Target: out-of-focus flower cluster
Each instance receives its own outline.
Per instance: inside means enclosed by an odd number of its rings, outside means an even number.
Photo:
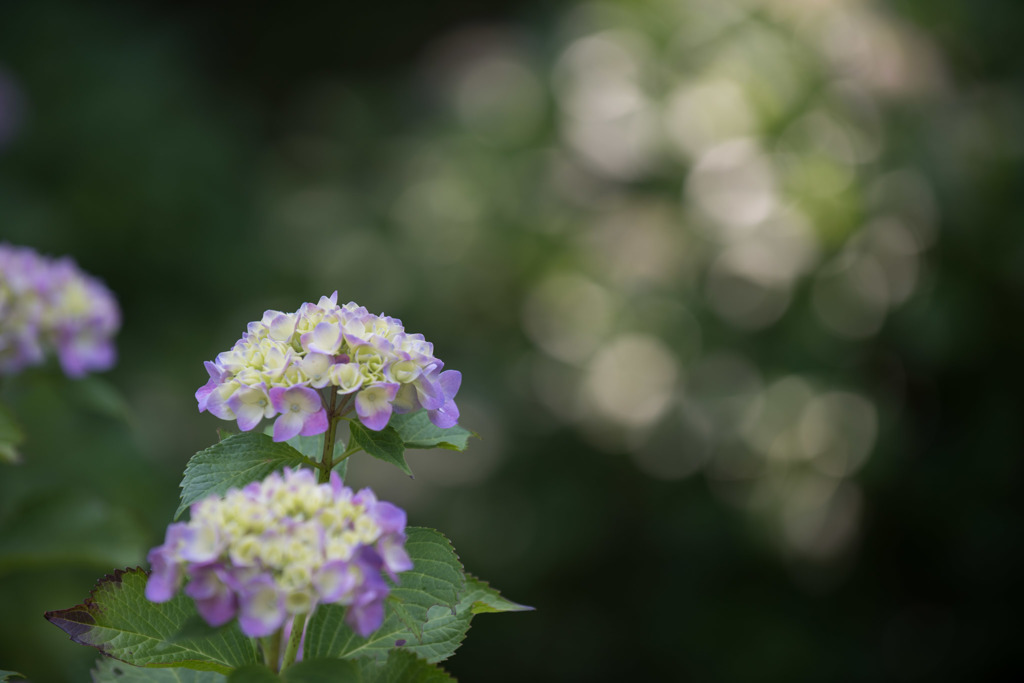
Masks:
[[[329,297],[322,297],[317,304],[305,303],[294,314],[267,310],[261,320],[250,323],[244,336],[230,349],[205,364],[211,379],[195,393],[201,411],[207,410],[221,419],[236,420],[241,431],[253,430],[262,419],[276,417],[273,440],[281,442],[300,434],[307,436],[326,432],[329,420],[325,404],[330,405],[330,390],[347,397],[354,394],[354,406],[361,423],[373,431],[385,428],[393,411],[404,412],[426,409],[432,422],[442,428],[456,425],[459,414],[454,398],[461,383],[461,372],[441,370],[444,363],[433,355],[433,345],[420,334],[408,334],[398,319],[370,313],[353,302],[338,307],[336,291]],[[327,389],[323,398],[317,391]]]
[[[317,484],[312,470],[295,469],[269,475],[264,481],[229,490],[223,498],[212,496],[192,505],[190,522],[169,525],[164,544],[151,550],[148,557],[153,569],[146,587],[146,598],[158,603],[172,599],[187,576],[184,593],[194,599],[200,616],[215,627],[238,617],[241,630],[250,637],[268,636],[282,627],[290,615],[310,614],[319,602],[347,605],[346,623],[364,638],[381,626],[388,589],[382,571],[397,581],[397,573],[413,568],[405,547],[406,512],[390,503],[377,500],[370,488],[354,493],[333,473],[330,483]]]
[[[41,364],[50,350],[54,350],[65,373],[71,377],[80,377],[91,371],[110,369],[117,357],[112,338],[120,327],[120,310],[114,297],[103,283],[81,271],[70,257],[51,259],[40,255],[29,248],[0,243],[0,374],[13,374],[29,366]]]

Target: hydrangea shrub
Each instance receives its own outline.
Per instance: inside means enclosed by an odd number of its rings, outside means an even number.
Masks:
[[[439,531],[407,526],[407,513],[365,488],[356,491],[342,482],[348,458],[361,451],[409,471],[402,452],[407,448],[466,449],[471,432],[458,425],[459,412],[455,402],[462,374],[445,368],[422,335],[407,333],[398,319],[371,313],[354,303],[338,306],[336,293],[288,313],[268,310],[233,347],[205,365],[210,380],[195,393],[200,410],[237,423],[241,431],[194,455],[185,469],[178,517],[187,511],[189,519],[170,523],[163,543],[148,553],[151,570],[124,569],[102,578],[84,604],[45,615],[74,640],[124,664],[96,667],[94,681],[114,681],[142,666],[148,681],[177,681],[180,668],[198,671],[202,681],[436,681],[453,680],[437,665],[458,649],[475,614],[532,609],[512,602],[465,571],[449,541]],[[342,422],[348,423],[348,444],[337,439]],[[257,428],[264,419],[273,420],[265,435]]]

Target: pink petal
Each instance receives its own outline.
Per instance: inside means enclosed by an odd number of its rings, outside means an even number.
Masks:
[[[278,442],[287,441],[300,433],[303,427],[304,422],[302,414],[291,412],[286,412],[277,418],[274,425],[273,436],[273,441]]]

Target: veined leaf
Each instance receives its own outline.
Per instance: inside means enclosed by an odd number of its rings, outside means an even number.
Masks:
[[[235,624],[208,637],[174,640],[196,611],[192,600],[180,593],[166,603],[152,603],[144,595],[147,573],[139,568],[118,571],[101,579],[83,604],[71,608],[45,613],[45,618],[66,632],[74,642],[93,647],[107,656],[141,667],[186,667],[199,670],[227,673],[236,667],[258,661],[253,640],[243,635]]]
[[[392,648],[423,639],[436,638],[425,630],[432,610],[453,614],[465,585],[462,567],[449,541],[441,533],[431,529],[413,527],[408,529],[406,548],[414,564],[413,568],[400,574],[400,584],[394,587],[386,605],[385,617],[381,627],[367,638],[360,637],[344,624],[345,607],[334,604],[321,605],[314,614],[307,629],[304,653],[305,658],[332,657],[340,658],[367,657],[383,659]]]
[[[351,421],[350,426],[350,435],[352,441],[370,455],[398,467],[409,476],[413,476],[404,457],[405,444],[396,430],[392,426],[387,426],[379,432],[371,431],[356,421]]]
[[[466,575],[466,583],[454,612],[440,607],[433,607],[428,612],[428,618],[422,629],[422,635],[411,633],[398,637],[405,640],[402,649],[413,653],[429,662],[438,662],[447,659],[460,647],[470,627],[472,619],[476,614],[532,610],[533,608],[508,601],[486,583],[470,575]]]
[[[390,653],[385,661],[381,662],[365,659],[359,661],[362,683],[455,683],[455,679],[437,665],[421,659],[410,652],[399,650],[395,650]]]
[[[227,683],[363,683],[363,679],[357,666],[352,662],[339,659],[313,659],[299,662],[289,667],[278,675],[265,666],[252,664],[234,670],[227,679]]]
[[[227,679],[227,683],[279,683],[283,680],[277,674],[265,666],[257,664],[250,664],[233,670]]]
[[[200,671],[178,667],[174,668],[154,668],[136,667],[114,659],[102,657],[97,662],[92,672],[92,683],[226,683],[227,679],[223,674],[211,671]]]
[[[297,663],[281,672],[281,679],[287,683],[362,683],[364,679],[355,663],[338,659],[309,659]]]
[[[485,582],[467,575],[465,586],[454,612],[445,606],[436,605],[427,610],[427,620],[420,628],[396,634],[395,639],[396,646],[428,662],[435,663],[449,658],[462,644],[470,627],[472,619],[476,614],[488,612],[521,611],[533,609],[507,600]]]
[[[175,515],[176,520],[194,502],[212,494],[222,495],[232,488],[240,488],[251,482],[261,480],[274,471],[309,463],[309,459],[287,443],[276,443],[268,435],[248,432],[230,436],[210,447],[195,454],[187,464],[182,483],[181,503]]]
[[[298,435],[286,441],[284,441],[311,460],[317,462],[321,461],[323,453],[323,445],[326,433],[310,436],[306,436]],[[268,425],[266,434],[271,437],[273,428],[272,425]]]
[[[314,615],[306,635],[306,656],[361,658],[381,661],[396,647],[430,663],[435,663],[451,657],[464,639],[475,614],[531,610],[532,608],[507,600],[485,582],[471,576],[465,576],[465,583],[458,588],[458,598],[452,603],[450,590],[455,584],[457,571],[461,577],[461,565],[447,540],[439,532],[429,529],[415,528],[409,530],[407,549],[414,563],[414,569],[400,574],[401,583],[393,591],[386,605],[385,618],[382,627],[365,639],[360,637],[344,624],[344,607],[337,605],[321,605]]]
[[[422,449],[439,448],[460,451],[465,451],[468,445],[468,439],[476,434],[458,425],[448,428],[440,428],[434,425],[430,420],[426,410],[420,410],[412,413],[400,414],[393,414],[389,422],[389,426],[393,427],[398,433],[406,448]]]

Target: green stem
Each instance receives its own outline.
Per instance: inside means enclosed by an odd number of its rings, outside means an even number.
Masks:
[[[357,446],[353,448],[349,448],[343,453],[339,456],[335,463],[335,467],[336,466],[358,451],[363,450]]]
[[[302,638],[306,622],[307,614],[298,614],[293,619],[291,633],[286,646],[280,670],[284,670],[294,662],[296,658]]]
[[[282,629],[278,629],[275,633],[260,639],[263,651],[265,665],[274,671],[278,671],[278,658],[280,654],[281,641],[282,637]]]
[[[347,395],[339,401],[337,392],[330,388],[331,395],[326,408],[329,422],[329,426],[325,436],[322,458],[320,462],[316,465],[319,469],[318,483],[329,483],[331,470],[361,448],[350,446],[335,460],[334,455],[336,444],[336,432],[338,423],[343,419],[350,419],[343,417],[353,410],[353,406],[350,402],[351,395]]]
[[[329,403],[327,410],[329,426],[324,438],[323,454],[319,466],[320,470],[318,479],[319,483],[327,483],[330,478],[330,473],[334,465],[333,459],[335,446],[336,429],[339,418],[336,414],[337,392],[332,388]]]

